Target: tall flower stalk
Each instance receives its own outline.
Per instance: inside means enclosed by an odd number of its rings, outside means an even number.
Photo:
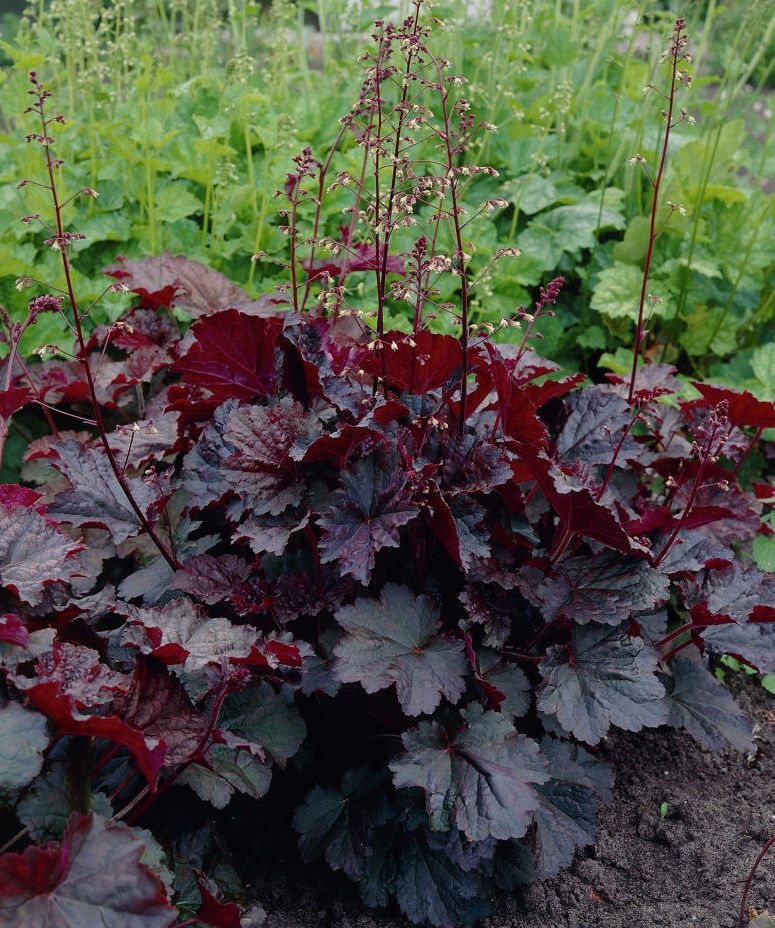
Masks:
[[[316,182],[307,192],[303,184],[312,177],[295,158],[296,170],[288,176],[285,193],[291,207],[281,210],[287,222],[282,229],[291,239],[290,275],[293,307],[304,311],[311,294],[311,283],[319,284],[316,303],[336,316],[351,316],[370,338],[373,350],[381,353],[375,387],[388,376],[389,356],[404,340],[411,345],[430,320],[444,314],[459,331],[461,359],[454,434],[462,435],[467,417],[468,369],[472,339],[492,336],[494,327],[485,330],[471,320],[471,292],[487,278],[494,264],[504,258],[520,256],[517,248],[500,248],[478,275],[469,272],[474,247],[466,238],[468,225],[481,216],[509,206],[506,200],[487,200],[469,216],[464,202],[472,183],[480,176],[498,177],[496,169],[466,164],[466,155],[477,135],[497,128],[475,116],[461,91],[466,79],[449,73],[449,62],[435,55],[428,42],[435,21],[421,18],[422,0],[413,0],[411,13],[398,27],[378,19],[373,36],[375,50],[362,56],[367,68],[357,101],[343,119],[331,153],[317,168]],[[351,219],[337,238],[319,235],[323,194],[345,188],[353,194],[354,205],[341,211]],[[363,152],[363,167],[357,175],[341,170],[332,184],[326,186],[334,152],[339,148],[348,129]],[[348,287],[347,276],[354,271],[373,273],[373,309],[364,310],[351,303],[354,288]],[[387,317],[391,302],[404,301],[412,306],[413,323],[411,334],[387,333]],[[299,260],[299,207],[303,201],[315,203],[307,263]],[[400,254],[393,251],[396,233],[416,226],[425,221],[432,229],[415,237],[414,244]],[[456,277],[456,301],[441,302],[439,282],[444,273]],[[521,306],[500,327],[520,324]],[[333,259],[318,259],[321,253],[333,254]],[[405,279],[389,281],[392,274]]]
[[[670,70],[669,86],[666,93],[658,91],[652,83],[644,88],[644,92],[656,91],[665,98],[667,108],[661,112],[665,126],[657,172],[654,177],[648,169],[646,159],[638,153],[627,163],[633,166],[640,165],[648,177],[652,190],[649,235],[638,308],[638,313],[628,397],[629,402],[633,402],[638,363],[646,329],[645,309],[648,284],[655,242],[674,212],[682,212],[683,208],[675,204],[669,204],[670,211],[661,226],[657,228],[657,219],[660,203],[660,190],[666,163],[671,131],[680,121],[694,121],[685,110],[681,110],[680,115],[675,117],[675,101],[677,88],[681,85],[691,85],[691,76],[680,66],[685,62],[690,62],[691,58],[686,52],[688,40],[685,30],[685,21],[680,17],[675,24],[668,49],[662,55],[660,61],[667,62]]]
[[[84,188],[62,202],[57,186],[56,172],[62,165],[62,160],[53,158],[52,151],[55,140],[49,133],[52,126],[65,123],[62,114],[47,116],[46,102],[52,94],[38,79],[35,72],[30,72],[31,89],[27,92],[35,98],[25,112],[36,114],[40,124],[40,131],[26,135],[27,143],[36,143],[43,147],[48,184],[21,180],[19,187],[33,182],[49,191],[54,215],[54,226],[42,221],[38,215],[23,218],[28,221],[40,221],[52,234],[45,244],[59,253],[65,282],[64,296],[70,307],[72,323],[63,309],[65,300],[49,297],[57,302],[57,308],[74,336],[77,348],[76,358],[82,366],[93,411],[94,423],[111,469],[128,503],[144,530],[165,560],[174,571],[180,566],[171,547],[162,540],[135,498],[124,473],[110,445],[101,407],[98,398],[82,321],[86,314],[79,309],[72,278],[72,270],[69,256],[74,242],[86,238],[83,234],[66,230],[62,218],[63,209],[79,194],[93,197],[98,195],[92,188]],[[112,289],[120,289],[122,285],[113,284],[106,288],[103,294]]]

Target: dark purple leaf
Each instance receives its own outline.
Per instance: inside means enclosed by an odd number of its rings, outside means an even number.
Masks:
[[[556,717],[563,728],[580,740],[593,745],[598,743],[607,733],[612,724],[629,731],[637,731],[644,727],[654,727],[667,722],[667,711],[664,700],[664,689],[656,675],[657,656],[653,649],[639,638],[631,638],[625,633],[626,626],[617,628],[597,625],[589,625],[575,629],[571,646],[556,646],[550,649],[547,658],[541,665],[542,684],[538,696],[538,709]]]
[[[35,683],[55,683],[62,694],[72,699],[79,710],[90,709],[108,703],[119,693],[126,692],[132,684],[131,677],[113,670],[101,662],[99,652],[84,646],[55,640],[51,651],[40,655],[35,664]],[[26,686],[28,681],[16,678],[17,686]]]
[[[198,554],[186,560],[181,570],[176,571],[170,582],[170,588],[191,594],[201,601],[209,605],[213,605],[230,599],[232,594],[239,593],[242,586],[254,568],[246,561],[234,555],[226,555],[216,556],[208,554]]]
[[[181,684],[162,664],[152,660],[138,659],[133,677],[131,690],[115,699],[111,705],[111,710],[127,724],[140,731],[149,739],[158,739],[166,748],[166,763],[172,765],[185,763],[194,757],[208,728],[208,719],[192,705]]]
[[[480,561],[489,557],[491,552],[489,533],[482,524],[486,516],[486,510],[468,497],[460,495],[446,497],[437,490],[429,495],[427,501],[429,508],[429,523],[432,530],[453,560],[466,571],[470,570]]]
[[[692,385],[698,390],[709,405],[714,407],[723,401],[727,403],[728,408],[727,415],[730,425],[769,428],[775,427],[775,402],[758,400],[749,392],[692,381]]]
[[[690,608],[694,621],[707,621],[709,617],[716,619],[729,619],[744,624],[755,609],[772,610],[775,618],[775,575],[761,571],[753,565],[746,566],[736,560],[730,567],[706,571],[701,580],[684,581],[679,584],[685,604]]]
[[[493,696],[498,702],[497,709],[508,718],[512,720],[526,715],[531,703],[531,684],[524,672],[517,666],[504,662],[499,662],[497,650],[483,649],[477,653],[480,675],[479,682],[485,686],[488,697],[493,701]]]
[[[152,461],[160,460],[171,453],[178,440],[178,426],[179,414],[175,412],[164,412],[138,421],[129,426],[114,430],[109,436],[109,444],[119,464],[134,469],[140,469]]]
[[[121,543],[141,531],[142,525],[117,479],[103,450],[95,448],[86,448],[74,441],[66,441],[56,446],[56,456],[52,461],[53,465],[67,480],[71,488],[58,493],[48,511],[57,520],[81,527],[98,526],[108,529],[115,543]],[[127,482],[136,502],[146,516],[159,500],[159,491],[138,478],[126,477]]]
[[[675,393],[680,392],[681,382],[676,376],[676,368],[672,365],[664,363],[648,363],[642,365],[637,369],[633,394],[637,398],[648,398],[661,393]],[[614,386],[615,391],[624,398],[629,397],[629,376],[625,377],[615,373],[607,373],[606,377]]]
[[[564,462],[582,461],[588,465],[609,465],[623,432],[630,422],[633,414],[628,403],[609,388],[596,386],[589,386],[572,394],[565,402],[569,414],[564,426],[557,439],[557,451]],[[628,461],[640,457],[642,449],[628,434],[617,457],[617,466],[624,467]]]
[[[337,561],[343,573],[353,577],[365,585],[369,582],[376,555],[381,549],[398,547],[400,529],[418,515],[420,509],[409,501],[406,478],[394,469],[390,461],[384,455],[373,455],[358,462],[351,472],[342,474],[340,489],[331,497],[331,504],[318,521],[323,531],[320,543],[320,556],[323,563]]]
[[[59,581],[69,581],[79,572],[81,565],[77,555],[83,546],[61,533],[53,522],[33,509],[22,505],[9,509],[0,502],[0,585],[14,594],[22,601],[32,605],[40,602],[47,584]]]
[[[379,600],[363,598],[338,610],[334,617],[346,633],[335,648],[334,675],[343,683],[359,682],[368,693],[373,693],[395,684],[398,698],[405,713],[414,716],[435,711],[443,696],[454,703],[462,696],[467,665],[462,641],[438,635],[440,623],[438,610],[427,597],[414,595],[408,588],[389,583],[382,589]]]
[[[560,519],[559,529],[572,535],[577,534],[590,538],[624,554],[645,555],[649,550],[647,546],[629,535],[623,526],[620,515],[606,495],[598,501],[597,493],[583,469],[573,469],[550,465],[538,458],[531,461],[531,467],[542,490]]]
[[[512,616],[516,608],[513,593],[494,584],[469,583],[460,594],[460,599],[468,617],[468,622],[483,626],[485,635],[483,642],[485,646],[492,648],[501,648],[510,637],[512,628]]]
[[[441,472],[440,485],[446,497],[462,494],[487,493],[512,480],[512,472],[507,457],[499,448],[485,442],[475,435],[469,434],[451,444],[444,458]]]
[[[255,518],[250,517],[240,525],[233,536],[235,540],[247,541],[255,554],[269,553],[278,556],[282,555],[286,548],[292,535],[299,531],[303,531],[309,523],[309,513],[302,517],[297,514],[287,512],[279,516],[262,516]]]
[[[719,750],[729,744],[741,751],[748,752],[752,746],[752,735],[749,721],[730,693],[703,664],[696,650],[692,653],[685,652],[671,661],[672,685],[668,697],[669,716],[668,723],[676,727],[682,727],[706,748]]]
[[[540,805],[534,814],[536,826],[535,846],[537,875],[541,878],[551,878],[572,862],[576,850],[595,842],[598,828],[598,812],[602,801],[610,799],[613,779],[609,768],[579,746],[545,736],[541,742],[541,751],[549,760],[551,778],[548,782],[539,786]]]
[[[305,798],[294,814],[293,827],[299,834],[299,848],[305,861],[311,862],[323,856],[332,869],[342,871],[352,878],[360,877],[365,869],[370,837],[375,824],[375,807],[379,802],[380,791],[385,788],[384,779],[367,768],[359,768],[345,772],[339,790],[316,786]]]
[[[451,928],[462,925],[472,925],[488,913],[486,902],[480,898],[481,891],[477,874],[465,871],[446,854],[433,847],[430,842],[431,834],[421,829],[416,829],[408,834],[401,844],[397,857],[394,888],[398,904],[403,914],[416,924],[430,923],[435,928]]]
[[[424,328],[411,339],[406,333],[398,331],[387,332],[378,347],[361,361],[362,369],[376,377],[384,377],[386,383],[400,390],[405,390],[409,393],[422,395],[444,386],[452,375],[462,367],[462,355],[459,341],[452,336],[434,333]]]
[[[524,595],[541,610],[545,622],[561,616],[581,625],[593,622],[618,626],[636,610],[647,610],[662,604],[668,598],[669,582],[666,576],[643,561],[629,561],[608,551],[598,555],[576,557],[562,561],[546,576],[534,568],[523,568],[521,588]]]
[[[475,702],[462,712],[464,724],[457,734],[450,738],[436,722],[426,721],[402,735],[405,752],[390,764],[396,788],[420,787],[425,791],[428,815],[432,829],[445,831],[455,825],[471,840],[480,841],[490,836],[503,840],[522,837],[529,826],[531,814],[540,804],[535,787],[548,780],[546,765],[535,742],[517,733],[511,723],[499,712],[485,711]]]
[[[775,622],[748,622],[741,624],[735,622],[711,626],[702,630],[701,635],[704,640],[716,653],[733,655],[743,660],[765,674],[775,674]]]
[[[300,443],[306,444],[319,427],[315,417],[306,413],[301,405],[289,399],[283,399],[273,407],[243,406],[231,412],[225,422],[223,438],[234,451],[226,463],[229,470],[227,477],[233,490],[240,495],[253,513],[278,515],[290,505],[298,505],[302,495],[302,484],[298,477],[293,455],[294,449]]]

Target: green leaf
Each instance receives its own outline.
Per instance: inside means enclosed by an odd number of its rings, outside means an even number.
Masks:
[[[481,841],[491,836],[497,839],[518,838],[525,834],[530,822],[530,814],[538,807],[539,799],[534,787],[548,780],[546,765],[535,742],[516,732],[512,724],[499,712],[485,710],[478,704],[472,704],[462,712],[464,727],[456,736],[450,737],[437,723],[426,721],[401,736],[406,751],[390,764],[396,788],[420,787],[426,792],[426,805],[432,829],[443,832],[457,826],[471,841]]]
[[[621,375],[630,374],[632,365],[632,350],[620,346],[613,352],[606,352],[599,358],[598,363],[599,366]]]
[[[606,191],[605,204],[601,212],[599,194],[590,195],[586,200],[579,203],[558,207],[541,215],[540,219],[543,224],[555,232],[556,245],[563,250],[573,252],[583,249],[591,249],[595,246],[597,232],[608,229],[624,229],[625,219],[623,214],[619,209],[621,198],[621,191],[611,188]]]
[[[775,535],[768,536],[760,535],[753,540],[753,555],[755,562],[760,569],[770,572],[775,573]]]
[[[180,183],[172,183],[158,190],[156,194],[154,207],[156,219],[162,221],[171,223],[194,214],[201,213],[204,207],[202,201],[188,189]]]
[[[762,677],[761,682],[762,686],[766,691],[770,693],[775,694],[775,674],[770,674]]]
[[[638,309],[643,277],[643,271],[637,266],[617,262],[599,274],[590,303],[592,309],[612,319],[626,318],[636,322],[638,317]],[[664,304],[657,304],[653,310],[657,313],[665,313]],[[647,303],[644,309],[644,314],[649,312],[651,306]]]
[[[98,242],[112,241],[125,242],[130,238],[131,218],[128,214],[116,212],[102,212],[89,217],[79,224],[78,229],[87,235],[87,244]],[[104,289],[107,284],[102,284]]]
[[[739,188],[722,184],[707,184],[703,192],[705,201],[715,199],[727,205],[744,202],[748,199],[745,192]]]
[[[333,651],[335,655],[334,674],[342,683],[360,683],[368,693],[375,693],[395,683],[398,698],[405,713],[413,716],[434,712],[443,696],[455,704],[464,691],[464,676],[468,668],[462,640],[447,638],[437,634],[440,624],[438,611],[428,597],[414,595],[409,588],[390,583],[383,588],[379,599],[361,598],[337,611],[334,618],[346,633]]]
[[[26,709],[17,702],[9,701],[0,710],[0,796],[11,796],[32,781],[40,771],[43,763],[43,753],[49,742],[46,717],[39,713]]]
[[[588,326],[579,333],[576,337],[576,342],[582,347],[590,349],[605,349],[607,342],[607,337],[605,332],[600,326],[592,324]]]
[[[559,198],[558,191],[552,182],[546,178],[536,175],[527,175],[516,178],[504,186],[503,192],[520,212],[530,215],[537,213],[556,202]]]
[[[626,230],[623,240],[615,245],[613,249],[613,254],[616,261],[632,264],[642,265],[645,259],[648,247],[650,228],[650,219],[643,216],[636,216],[630,222]]]
[[[752,355],[751,364],[754,375],[761,386],[760,390],[756,392],[757,397],[766,400],[775,400],[775,340],[769,342],[755,349]]]
[[[680,342],[690,356],[705,356],[709,351],[717,356],[722,357],[732,354],[736,350],[738,342],[737,335],[738,325],[735,319],[727,314],[723,307],[710,307],[699,303],[690,314],[684,315],[685,329],[680,336]]]

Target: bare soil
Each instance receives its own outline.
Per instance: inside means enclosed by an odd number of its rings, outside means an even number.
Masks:
[[[620,733],[611,737],[602,752],[617,773],[614,800],[603,812],[597,845],[578,854],[572,866],[553,880],[532,886],[525,895],[494,898],[494,913],[483,922],[483,928],[701,928],[738,928],[737,914],[743,882],[760,848],[775,831],[775,700],[749,679],[733,683],[755,723],[757,751],[751,758],[732,751],[712,754],[681,733],[666,729],[635,735]],[[368,911],[360,904],[355,886],[329,872],[267,872],[253,887],[267,911],[266,928],[409,928],[409,923],[393,911]],[[760,867],[748,903],[758,910],[775,909],[775,849]],[[669,804],[666,818],[660,816],[660,806]]]

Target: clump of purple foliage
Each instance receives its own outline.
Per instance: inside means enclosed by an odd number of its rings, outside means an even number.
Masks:
[[[461,166],[460,155],[484,125],[471,114],[457,79],[431,51],[419,6],[399,28],[378,21],[363,87],[325,164],[304,149],[280,192],[291,251],[287,289],[254,301],[220,274],[179,256],[120,261],[107,288],[131,290],[135,305],[114,325],[93,327],[73,288],[69,257],[76,235],[63,227],[48,91],[32,76],[32,106],[54,212],[47,241],[61,256],[65,286],[32,299],[25,322],[4,321],[10,352],[0,371],[0,447],[17,410],[38,405],[51,430],[27,449],[23,485],[0,486],[0,659],[2,674],[0,792],[14,810],[8,832],[29,847],[0,857],[0,914],[33,928],[62,900],[137,927],[256,924],[257,914],[220,901],[214,877],[234,888],[223,809],[236,803],[243,830],[270,788],[305,861],[322,859],[358,884],[366,905],[396,904],[413,922],[449,926],[476,921],[492,893],[555,874],[595,838],[598,808],[610,795],[612,775],[594,751],[611,728],[682,727],[708,747],[751,749],[751,727],[707,664],[710,653],[730,653],[763,672],[775,672],[775,581],[740,556],[761,526],[761,501],[738,484],[738,468],[775,417],[775,406],[738,391],[697,383],[700,399],[682,403],[673,367],[649,363],[604,384],[584,384],[535,352],[536,319],[552,313],[564,281],[549,281],[530,312],[521,306],[499,328],[520,331],[514,342],[495,343],[496,329],[469,320],[470,296],[490,267],[472,276],[463,191],[492,169]],[[19,338],[41,312],[61,312],[74,336],[74,354],[29,364],[18,353]],[[335,237],[321,235],[321,197],[341,190],[353,192],[349,224]],[[361,147],[362,170],[330,177],[336,149],[347,141]],[[403,300],[413,307],[410,331],[387,329],[387,309]],[[428,322],[444,313],[459,327],[459,338],[432,332]],[[431,139],[439,156],[418,161],[414,146]],[[153,840],[135,824],[152,825],[169,856]],[[194,318],[183,334],[172,309]],[[504,205],[486,199],[482,215]]]

